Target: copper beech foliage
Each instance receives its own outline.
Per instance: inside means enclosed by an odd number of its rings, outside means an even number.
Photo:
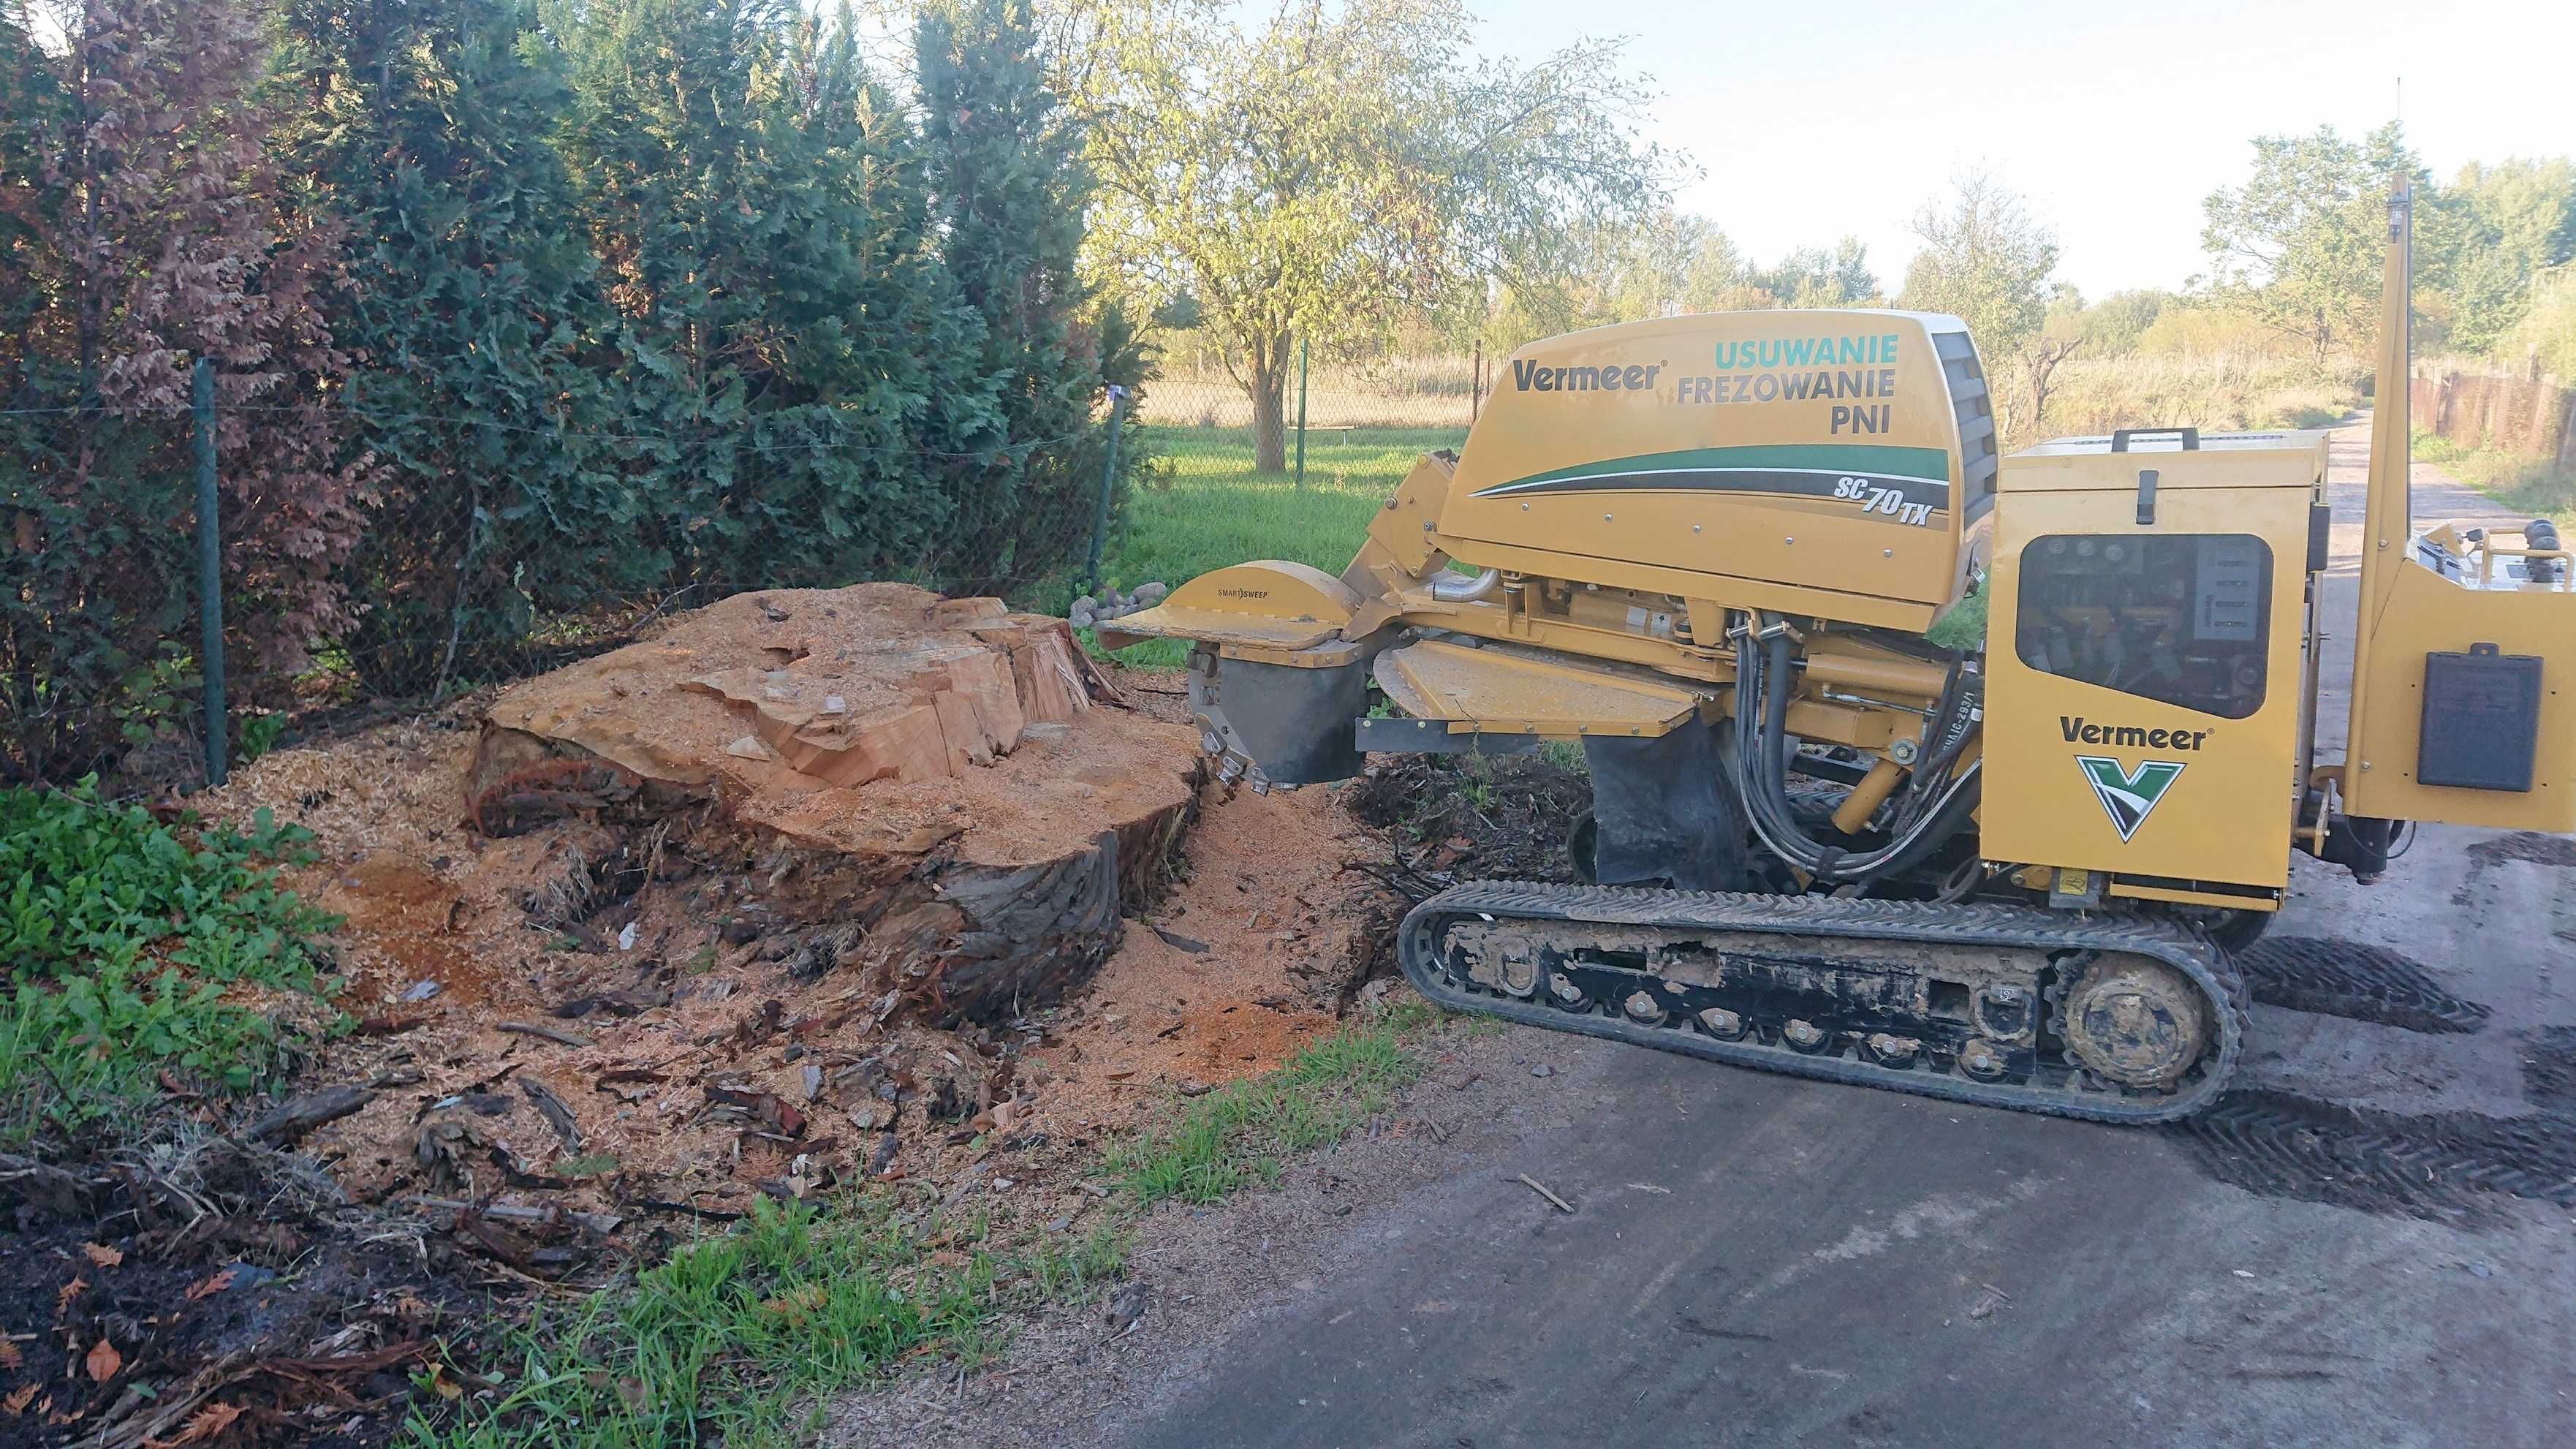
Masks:
[[[199,355],[216,359],[229,625],[235,647],[259,668],[284,671],[347,616],[334,571],[356,542],[371,464],[344,448],[335,409],[349,362],[333,345],[324,298],[340,277],[341,230],[330,218],[302,208],[261,143],[275,116],[261,89],[270,48],[257,13],[241,0],[85,0],[54,44],[40,44],[15,5],[0,6],[0,65],[7,70],[0,170],[0,365],[7,369],[13,465],[0,495],[10,525],[0,575],[9,595],[0,645],[16,770],[37,774],[95,732],[94,712],[134,710],[159,644],[186,628],[185,571],[171,557],[191,526],[190,369]]]

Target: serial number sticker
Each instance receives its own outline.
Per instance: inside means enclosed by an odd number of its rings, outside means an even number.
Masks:
[[[1855,500],[1861,503],[1863,513],[1889,516],[1901,523],[1912,526],[1928,526],[1932,509],[1930,504],[1907,501],[1902,490],[1877,484],[1865,478],[1846,476],[1837,479],[1833,496],[1839,500]]]

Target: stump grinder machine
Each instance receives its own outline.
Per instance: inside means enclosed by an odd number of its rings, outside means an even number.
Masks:
[[[1987,385],[1964,325],[1951,317],[1865,309],[1706,314],[1610,325],[1521,348],[1460,452],[1424,455],[1377,514],[1343,575],[1273,560],[1220,569],[1102,630],[1104,645],[1186,638],[1191,709],[1221,776],[1258,790],[1350,778],[1373,752],[1500,752],[1573,741],[1587,763],[1595,804],[1568,832],[1578,884],[1464,883],[1420,903],[1400,926],[1402,970],[1443,1006],[1809,1077],[2111,1122],[2170,1121],[2211,1102],[2244,1052],[2247,990],[2233,960],[2282,905],[2294,849],[2376,879],[2404,821],[2576,831],[2576,584],[2552,529],[2414,528],[2408,502],[2409,201],[2392,197],[2374,422],[2341,759],[2319,750],[2321,614],[2329,567],[2325,435],[2144,428],[2050,442],[1999,459]]]

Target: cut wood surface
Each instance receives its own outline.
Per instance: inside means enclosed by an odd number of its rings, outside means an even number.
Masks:
[[[1169,868],[1203,776],[1193,732],[1129,711],[1059,618],[1010,613],[994,598],[947,599],[904,584],[864,584],[833,590],[776,590],[739,595],[672,619],[663,634],[509,688],[490,706],[463,788],[468,823],[488,836],[517,835],[574,819],[610,833],[627,859],[664,851],[655,879],[724,872],[743,878],[741,909],[797,973],[861,961],[885,965],[938,1016],[981,1015],[1051,999],[1086,976],[1116,943],[1121,915],[1145,902]]]

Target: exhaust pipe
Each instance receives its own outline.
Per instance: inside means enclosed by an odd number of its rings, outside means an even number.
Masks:
[[[1439,602],[1467,602],[1481,599],[1491,592],[1500,579],[1500,570],[1489,567],[1475,575],[1465,578],[1444,569],[1429,581],[1430,595]]]

